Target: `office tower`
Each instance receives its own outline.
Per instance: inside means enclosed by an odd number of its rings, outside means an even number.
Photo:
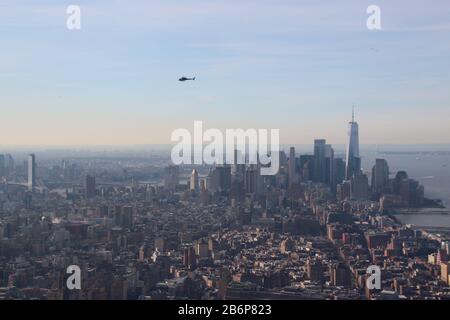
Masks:
[[[220,174],[215,168],[211,168],[213,169],[210,169],[206,179],[206,188],[209,192],[214,193],[218,191],[219,190],[220,180]]]
[[[371,180],[372,191],[377,194],[379,194],[383,193],[386,187],[388,187],[389,181],[389,169],[387,161],[384,159],[376,159],[375,165],[373,166],[372,171],[372,182]]]
[[[331,186],[332,191],[334,192],[335,190],[335,184],[334,179],[335,181],[334,174],[334,151],[330,144],[326,144],[325,147],[325,155],[324,182]]]
[[[238,164],[245,164],[245,159],[243,159],[242,154],[243,153],[239,150],[235,149],[234,152],[233,161],[233,165],[236,166]]]
[[[416,207],[422,205],[424,201],[424,189],[423,185],[420,185],[418,181],[411,179],[404,179],[400,181],[399,190],[399,194],[403,202],[408,206]]]
[[[360,164],[361,164],[359,152],[359,128],[358,124],[354,120],[354,112],[352,109],[352,120],[349,124],[348,129],[348,141],[346,153],[346,179],[348,180],[356,173],[360,171]]]
[[[245,177],[245,159],[242,155],[242,152],[239,150],[235,150],[234,153],[234,163],[232,167],[231,173],[233,178],[238,180],[243,181]]]
[[[345,163],[343,159],[341,158],[335,158],[334,161],[334,174],[335,182],[336,184],[340,184],[344,181],[345,177]]]
[[[237,164],[236,166],[235,164],[232,174],[232,178],[235,180],[244,181],[245,175],[246,165],[244,164]]]
[[[219,190],[222,191],[229,191],[231,186],[231,167],[228,165],[220,165],[215,168],[215,169],[218,173],[218,182]]]
[[[31,192],[27,192],[24,197],[24,200],[23,200],[25,208],[28,210],[31,209],[32,203],[32,194]]]
[[[361,172],[354,174],[351,179],[352,189],[352,193],[351,198],[356,199],[367,199],[369,195],[368,191],[369,191],[368,179],[367,175]]]
[[[121,226],[125,228],[132,228],[133,224],[133,216],[134,208],[131,206],[124,206],[122,209],[122,222]]]
[[[179,167],[174,165],[173,166],[169,166],[164,169],[164,188],[173,191],[175,190],[179,183]]]
[[[93,176],[87,175],[85,179],[85,198],[87,199],[94,198],[96,195],[96,184],[95,177]]]
[[[393,180],[393,190],[395,194],[399,194],[400,190],[400,185],[403,180],[408,179],[408,175],[406,171],[398,171],[394,179]]]
[[[234,200],[238,203],[242,202],[245,198],[245,195],[244,180],[233,180],[232,183],[230,191],[230,199]]]
[[[314,156],[312,155],[301,155],[300,158],[300,168],[302,179],[302,181],[312,181],[314,174]]]
[[[14,161],[11,155],[9,154],[0,154],[0,177],[3,176],[5,176],[13,170],[14,166]]]
[[[195,248],[196,254],[199,258],[208,258],[209,256],[209,252],[208,241],[204,240],[206,239],[201,239],[197,244]]]
[[[246,171],[245,185],[245,189],[247,193],[256,193],[257,191],[258,181],[257,181],[259,173],[259,172],[256,168],[252,167]]]
[[[5,163],[5,167],[6,173],[9,173],[13,171],[14,167],[14,160],[11,154],[6,154],[4,155]]]
[[[202,179],[201,183],[200,200],[200,204],[204,206],[210,204],[211,199],[211,195],[210,194],[207,190],[206,187],[206,183],[205,179]]]
[[[279,163],[280,167],[284,167],[287,166],[287,157],[285,152],[283,151],[279,151]]]
[[[206,182],[205,186],[207,190],[213,193],[218,191],[221,192],[226,192],[230,191],[232,182],[231,167],[230,165],[220,165],[210,170],[206,178]],[[240,166],[244,166],[244,171],[240,174],[245,174],[245,165],[238,165]],[[242,181],[244,180],[238,179],[234,179],[237,180]]]
[[[207,177],[206,177],[202,179],[200,179],[200,190],[202,191],[206,191],[207,181]]]
[[[347,181],[344,181],[340,184],[337,185],[337,192],[336,192],[338,201],[342,201],[345,200],[350,199],[351,195],[351,182],[346,180]]]
[[[315,140],[314,141],[314,177],[313,181],[318,182],[324,182],[326,181],[325,176],[326,176],[325,172],[326,160],[325,161],[326,153],[326,140],[324,139],[317,139]]]
[[[289,154],[288,167],[288,175],[289,185],[292,185],[298,182],[297,180],[296,165],[295,148],[291,146]]]
[[[245,157],[240,150],[235,150],[234,153],[234,164],[231,172],[235,179],[241,180],[242,181],[244,180],[245,172]]]
[[[193,191],[198,191],[199,189],[199,177],[198,173],[196,169],[194,169],[191,174],[190,181],[190,190]]]
[[[114,208],[114,212],[113,214],[114,218],[114,222],[115,226],[121,226],[122,224],[122,206],[118,205],[117,204]]]
[[[36,169],[35,154],[30,154],[28,157],[28,189],[32,191],[36,186]]]

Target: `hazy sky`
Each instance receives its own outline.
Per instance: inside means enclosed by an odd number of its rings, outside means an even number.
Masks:
[[[231,128],[280,128],[282,143],[311,143],[314,138],[325,138],[332,143],[345,143],[346,125],[351,115],[351,106],[355,103],[361,143],[371,144],[408,143],[450,143],[450,2],[446,0],[385,0],[328,0],[200,0],[48,1],[0,0],[0,145],[144,144],[169,142],[171,132],[178,127],[192,130],[193,120],[203,120],[206,127]],[[66,27],[66,8],[70,3],[82,6],[81,31],[69,31]],[[367,8],[371,3],[380,6],[382,31],[371,31],[366,28]],[[180,76],[195,76],[197,81],[183,83],[176,81]]]

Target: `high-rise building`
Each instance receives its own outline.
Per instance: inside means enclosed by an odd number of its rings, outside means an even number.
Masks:
[[[424,187],[418,181],[411,179],[404,179],[400,181],[399,190],[399,194],[402,200],[406,205],[414,207],[423,205],[424,199]]]
[[[287,165],[287,157],[285,152],[283,151],[279,151],[279,163],[280,167],[283,167]]]
[[[218,192],[229,192],[231,188],[232,182],[232,169],[230,165],[219,165],[211,169],[206,178],[205,182],[205,189],[212,193]],[[245,174],[245,165],[237,165],[240,166],[244,166],[243,171],[239,174]],[[243,177],[235,180],[242,181]]]
[[[29,190],[33,190],[36,186],[36,167],[35,154],[30,154],[28,157],[28,186]]]
[[[245,189],[247,193],[257,193],[258,181],[257,181],[259,173],[257,169],[253,168],[249,168],[246,172],[245,185]]]
[[[134,220],[133,218],[134,214],[134,208],[131,206],[125,206],[123,207],[122,208],[122,217],[121,226],[125,228],[132,228]]]
[[[191,172],[190,183],[190,190],[193,191],[198,191],[199,189],[199,177],[198,173],[196,169],[193,169],[192,174]]]
[[[314,141],[314,177],[313,181],[320,182],[325,182],[326,180],[326,173],[325,175],[326,167],[326,158],[326,140],[324,139],[317,139],[315,140]]]
[[[237,180],[244,181],[245,177],[245,167],[246,169],[245,161],[245,157],[243,157],[242,152],[239,150],[234,150],[234,163],[232,167],[231,172],[233,179]]]
[[[223,191],[229,191],[231,187],[231,166],[229,165],[220,165],[215,168],[216,171],[218,171],[218,175],[219,181],[218,185],[220,190]]]
[[[335,158],[334,161],[334,174],[335,182],[336,184],[340,184],[344,181],[345,177],[345,163],[343,159],[341,158]]]
[[[348,129],[348,141],[346,153],[346,179],[350,179],[354,174],[360,171],[361,164],[359,152],[359,128],[358,123],[354,121],[354,111],[352,111],[352,120],[349,124]]]
[[[295,148],[291,146],[289,154],[288,167],[288,177],[289,185],[292,185],[298,182],[297,180],[296,165]]]
[[[336,192],[336,196],[339,201],[350,199],[351,195],[351,182],[347,180],[346,180],[339,184],[337,185]]]
[[[5,167],[6,173],[7,173],[11,172],[14,168],[14,160],[11,154],[6,154],[4,155]]]
[[[206,188],[208,192],[213,193],[217,192],[219,190],[220,178],[220,173],[213,168],[211,168],[206,178]]]
[[[175,190],[179,183],[179,167],[177,166],[169,166],[164,169],[164,187],[169,190]]]
[[[94,198],[96,195],[96,184],[95,177],[93,176],[87,175],[85,181],[85,198],[87,199]]]
[[[299,165],[301,173],[302,179],[302,181],[312,181],[312,180],[314,176],[314,156],[312,155],[301,155],[300,158],[300,165]]]
[[[245,157],[240,150],[234,150],[234,163],[231,171],[234,178],[242,181],[244,180],[245,172]]]
[[[389,169],[387,161],[384,159],[376,159],[375,165],[373,166],[372,171],[371,183],[372,191],[375,193],[380,194],[384,192],[386,187],[388,187],[389,183]]]
[[[369,195],[369,190],[368,179],[367,175],[361,172],[354,174],[351,180],[351,186],[352,184],[351,193],[351,198],[356,199],[367,199]]]
[[[324,182],[331,186],[334,191],[335,184],[334,179],[335,181],[334,172],[334,149],[329,144],[325,144],[325,163]]]
[[[232,183],[230,190],[230,199],[231,199],[238,203],[244,201],[245,197],[245,185],[244,181],[238,180],[233,180]]]
[[[203,240],[198,241],[195,248],[196,254],[199,258],[208,258],[209,256],[209,252],[208,241],[204,240],[206,239],[201,239]]]

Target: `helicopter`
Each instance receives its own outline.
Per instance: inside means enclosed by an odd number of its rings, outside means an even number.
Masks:
[[[196,79],[196,77],[189,78],[187,77],[182,77],[178,80],[182,82],[192,80],[192,81]]]

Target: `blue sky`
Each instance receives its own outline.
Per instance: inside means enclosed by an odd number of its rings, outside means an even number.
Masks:
[[[310,144],[314,138],[325,138],[332,143],[344,143],[346,136],[346,124],[350,117],[351,105],[355,103],[362,144],[397,144],[450,143],[450,4],[449,0],[421,1],[344,0],[340,1],[241,0],[81,1],[42,1],[2,0],[0,4],[0,108],[1,114],[0,145],[52,145],[169,143],[171,131],[177,128],[192,129],[194,120],[203,120],[206,127],[231,128],[280,128],[281,143]],[[81,6],[81,31],[69,31],[66,27],[66,9],[71,3]],[[371,31],[366,28],[366,8],[372,4],[380,6],[382,31]],[[178,83],[179,76],[197,76],[196,82]]]

